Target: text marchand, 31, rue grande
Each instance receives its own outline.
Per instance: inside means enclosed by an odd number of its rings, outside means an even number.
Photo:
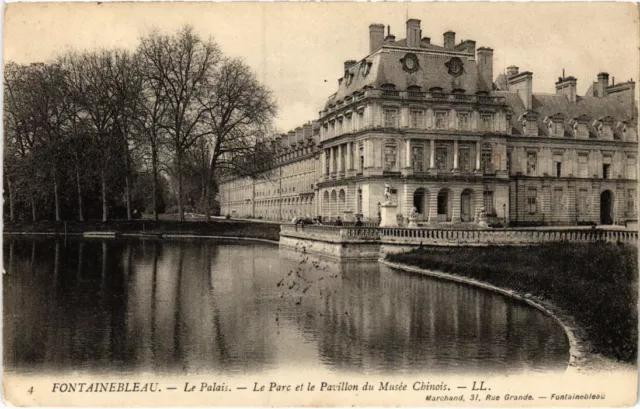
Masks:
[[[158,383],[124,382],[96,382],[90,383],[84,382],[70,383],[66,383],[54,383],[52,389],[53,393],[106,393],[110,392],[114,393],[131,392],[158,392],[160,391]]]

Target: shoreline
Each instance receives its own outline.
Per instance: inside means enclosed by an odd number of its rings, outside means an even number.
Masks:
[[[590,351],[591,345],[583,330],[577,323],[575,318],[569,313],[548,300],[541,299],[528,293],[524,293],[511,289],[499,287],[484,281],[439,271],[431,270],[391,261],[381,258],[377,262],[390,268],[415,274],[419,274],[476,287],[495,292],[507,297],[523,302],[532,307],[537,309],[553,319],[559,324],[565,333],[569,344],[569,361],[565,372],[576,372],[580,373],[601,371],[611,367],[618,367],[623,370],[635,371],[635,365],[615,360]]]

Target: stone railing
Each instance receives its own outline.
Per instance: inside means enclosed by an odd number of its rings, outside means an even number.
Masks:
[[[559,229],[555,230],[539,229],[519,229],[453,230],[431,229],[389,228],[380,228],[380,239],[382,243],[399,244],[422,244],[427,245],[431,244],[446,245],[516,245],[566,241],[577,242],[595,242],[600,241],[636,244],[638,240],[638,235],[637,231],[621,230],[587,229]]]
[[[380,229],[376,227],[361,227],[310,225],[303,225],[283,224],[281,227],[281,235],[300,238],[315,239],[326,241],[339,242],[351,242],[374,241],[379,241],[380,237],[379,232]]]

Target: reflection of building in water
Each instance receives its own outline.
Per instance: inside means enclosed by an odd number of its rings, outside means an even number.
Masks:
[[[575,224],[586,221],[607,224],[637,220],[637,120],[634,81],[616,83],[602,72],[584,96],[577,96],[577,79],[563,74],[556,83],[554,96],[533,92],[533,74],[513,66],[494,76],[493,48],[477,47],[473,39],[455,43],[455,32],[445,32],[442,46],[421,35],[420,21],[412,18],[406,22],[406,38],[398,40],[391,34],[384,35],[384,25],[372,24],[369,28],[369,53],[362,59],[345,61],[337,92],[329,97],[317,120],[273,139],[277,167],[254,180],[238,179],[221,182],[219,198],[223,214],[284,219],[311,213],[330,220],[355,214],[377,222],[378,203],[384,202],[384,184],[393,185],[392,198],[406,222],[414,207],[418,221],[424,224],[474,222],[483,207],[490,218],[509,219],[511,223]]]

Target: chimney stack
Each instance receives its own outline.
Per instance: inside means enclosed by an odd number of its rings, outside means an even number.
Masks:
[[[519,67],[515,66],[516,65],[512,65],[508,67],[507,68],[507,77],[511,77],[519,74]]]
[[[454,49],[455,45],[455,32],[451,31],[448,31],[444,33],[444,47],[447,49]]]
[[[414,19],[410,19],[406,21],[406,42],[408,47],[413,48],[419,48],[421,40],[420,20]]]
[[[423,37],[421,41],[421,45],[424,46],[429,45],[431,41],[430,37]]]
[[[607,88],[609,84],[609,74],[604,72],[602,72],[597,75],[598,80],[596,89],[597,93],[597,97],[606,97],[607,95]]]
[[[577,79],[571,76],[567,77],[564,77],[564,69],[563,72],[563,77],[559,78],[558,82],[556,82],[556,95],[565,95],[569,101],[575,103],[577,100],[577,94],[576,90],[577,86]]]
[[[486,91],[493,91],[493,54],[494,50],[490,48],[486,47],[481,47],[477,49],[477,63],[478,73],[479,77],[486,86]]]
[[[508,87],[509,91],[516,91],[525,106],[525,110],[532,110],[532,78],[533,74],[530,72],[523,72],[508,78]]]
[[[370,53],[372,53],[382,46],[384,41],[384,29],[386,27],[382,24],[372,24],[369,26],[370,42]]]

